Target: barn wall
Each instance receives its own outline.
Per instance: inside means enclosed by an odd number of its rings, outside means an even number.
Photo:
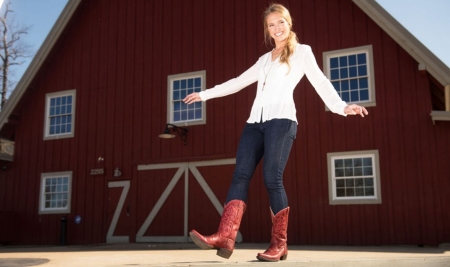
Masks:
[[[188,144],[184,147],[179,139],[163,140],[158,138],[166,123],[167,75],[206,70],[208,88],[237,76],[253,64],[268,48],[264,45],[261,18],[266,2],[254,0],[185,0],[146,1],[90,0],[82,3],[49,59],[34,81],[21,105],[20,124],[15,135],[16,148],[14,161],[6,172],[0,172],[0,210],[14,212],[18,215],[17,236],[14,242],[18,244],[58,244],[61,216],[68,217],[68,243],[73,244],[104,243],[122,188],[108,188],[108,182],[130,180],[131,186],[114,235],[130,235],[130,242],[136,242],[136,234],[174,174],[171,170],[137,172],[138,165],[208,160],[234,157],[241,130],[249,114],[256,89],[255,84],[234,95],[207,101],[207,124],[189,127]],[[417,63],[350,0],[328,1],[282,1],[289,7],[300,42],[311,45],[317,61],[322,67],[322,52],[365,45],[373,45],[377,106],[368,109],[370,114],[366,118],[338,116],[324,111],[324,105],[306,78],[301,81],[294,94],[297,106],[298,132],[285,173],[285,184],[291,209],[288,243],[324,245],[436,244],[450,240],[450,230],[446,224],[450,218],[450,179],[450,140],[450,124],[442,121],[433,126],[430,118],[431,102],[428,77],[419,75]],[[329,206],[328,201],[327,152],[379,150],[382,194],[382,204]],[[43,141],[45,93],[77,89],[76,125],[75,138]],[[40,173],[72,170],[74,174],[71,213],[66,215],[38,215]],[[241,227],[244,242],[268,242],[270,238],[270,211],[259,167],[251,184],[248,206]],[[145,234],[151,235],[180,235],[181,206],[184,192],[183,177]],[[219,216],[190,175],[189,227],[212,233],[217,228]],[[219,200],[225,201],[232,168],[202,168],[205,179]],[[90,169],[105,168],[105,175],[91,176]],[[113,171],[118,167],[122,172],[121,178],[113,177]],[[76,215],[82,216],[82,223],[77,225],[73,221]]]

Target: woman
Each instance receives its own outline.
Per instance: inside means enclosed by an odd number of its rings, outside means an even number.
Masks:
[[[331,111],[344,116],[358,114],[363,117],[369,113],[365,108],[354,104],[348,105],[342,101],[330,82],[323,74],[317,64],[310,46],[299,44],[296,35],[292,30],[292,19],[287,9],[279,4],[272,4],[264,13],[264,31],[266,43],[275,44],[273,50],[260,57],[256,64],[239,76],[213,88],[199,93],[192,93],[185,98],[184,102],[189,104],[235,93],[253,83],[257,81],[257,92],[249,118],[244,129],[237,149],[236,166],[217,233],[210,236],[203,236],[193,229],[189,235],[199,247],[205,249],[218,249],[217,255],[228,259],[233,252],[235,240],[246,205],[249,184],[255,169],[259,162],[264,156],[263,177],[269,196],[272,221],[272,236],[269,248],[263,253],[258,253],[257,258],[262,261],[271,261],[286,260],[288,252],[287,245],[287,232],[289,208],[287,198],[283,184],[283,174],[297,129],[296,109],[293,98],[293,91],[300,80],[305,74],[322,99]]]

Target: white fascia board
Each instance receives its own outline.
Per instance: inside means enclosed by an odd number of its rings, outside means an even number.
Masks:
[[[404,49],[420,64],[438,81],[441,85],[445,86],[450,83],[450,69],[426,47],[405,28],[374,0],[351,0],[360,8],[379,26]]]
[[[79,5],[83,0],[69,0],[49,33],[36,54],[20,80],[11,94],[0,113],[0,130],[7,122],[9,117],[16,106],[29,86],[31,82],[54,46]]]

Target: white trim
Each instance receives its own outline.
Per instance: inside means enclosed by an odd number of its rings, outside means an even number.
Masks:
[[[115,230],[124,204],[129,191],[130,186],[130,182],[129,180],[127,181],[121,181],[109,182],[108,184],[108,188],[112,188],[123,187],[123,189],[117,205],[109,228],[107,234],[106,239],[106,243],[129,243],[129,236],[115,236],[113,235]]]
[[[376,100],[375,79],[374,66],[373,53],[373,49],[372,45],[366,45],[364,46],[355,47],[349,48],[336,50],[323,52],[323,62],[324,72],[329,80],[331,81],[330,58],[335,57],[345,56],[364,53],[367,55],[367,63],[366,61],[367,69],[367,73],[369,96],[369,100],[367,101],[347,102],[350,103],[354,103],[366,107],[371,107],[376,106]],[[357,78],[361,78],[361,76],[357,76],[357,77],[345,79],[349,80]],[[328,107],[325,106],[325,110],[329,111]]]
[[[436,121],[450,121],[450,111],[431,111],[431,113],[430,115],[433,122],[434,125]]]
[[[52,140],[57,139],[70,138],[74,137],[75,133],[76,105],[76,91],[74,88],[73,90],[69,90],[51,93],[46,94],[45,104],[44,125],[44,129],[43,140]],[[72,112],[71,114],[72,118],[71,127],[71,131],[67,133],[59,134],[49,134],[50,120],[50,103],[51,99],[59,97],[63,97],[65,96],[72,96]]]
[[[39,206],[38,213],[41,214],[66,214],[70,213],[71,209],[71,198],[72,184],[72,180],[73,172],[71,171],[66,171],[64,172],[60,172],[42,173],[41,176],[41,180],[39,198]],[[58,177],[68,177],[68,182],[67,203],[67,207],[65,208],[45,208],[45,199],[44,195],[45,191],[45,180],[49,178],[55,178]]]
[[[447,66],[405,28],[396,20],[374,0],[353,0],[354,3],[380,27],[416,60],[419,64],[423,64],[429,73],[444,86],[450,83],[450,68]]]
[[[173,80],[182,79],[201,78],[201,91],[204,91],[206,88],[206,69],[201,71],[192,72],[170,75],[168,75],[167,82],[167,123],[173,124],[177,126],[182,126],[197,125],[206,124],[206,101],[201,102],[202,104],[202,119],[198,120],[190,120],[178,122],[173,121],[174,108],[173,101],[173,91],[172,82]]]
[[[173,163],[162,164],[140,165],[137,166],[138,171],[165,169],[172,169],[179,168],[160,197],[136,235],[136,242],[192,242],[188,235],[188,213],[189,171],[193,174],[195,178],[218,212],[221,215],[223,211],[223,207],[201,174],[197,167],[210,166],[231,165],[236,163],[236,158],[226,159],[206,161]],[[185,178],[184,215],[184,236],[143,236],[166,200],[181,177],[183,173]],[[235,242],[242,242],[242,236],[239,231]]]
[[[0,113],[0,129],[7,123],[9,117],[20,100],[44,62],[47,58],[54,46],[78,7],[82,0],[69,0],[56,22],[34,57],[29,66],[13,91]]]
[[[365,151],[359,151],[337,152],[327,153],[328,182],[329,194],[329,204],[332,205],[365,204],[382,204],[381,193],[380,171],[379,164],[379,157],[378,150],[367,150]],[[374,182],[374,197],[337,197],[336,192],[334,174],[334,158],[344,159],[347,158],[360,158],[363,157],[369,157],[373,158],[372,167]],[[350,179],[352,177],[347,177]]]

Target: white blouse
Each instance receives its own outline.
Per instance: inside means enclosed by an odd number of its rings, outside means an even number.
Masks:
[[[252,123],[260,122],[262,117],[263,122],[273,119],[288,119],[297,122],[295,105],[293,97],[293,92],[296,86],[305,74],[323,101],[332,112],[345,116],[344,109],[347,104],[342,101],[331,83],[318,66],[310,46],[299,43],[290,59],[291,70],[287,65],[279,62],[279,57],[272,62],[271,59],[271,52],[264,54],[253,66],[236,78],[230,80],[211,89],[200,92],[200,97],[203,101],[232,94],[237,92],[258,80],[257,89],[257,93],[251,111],[250,116],[247,122]]]

